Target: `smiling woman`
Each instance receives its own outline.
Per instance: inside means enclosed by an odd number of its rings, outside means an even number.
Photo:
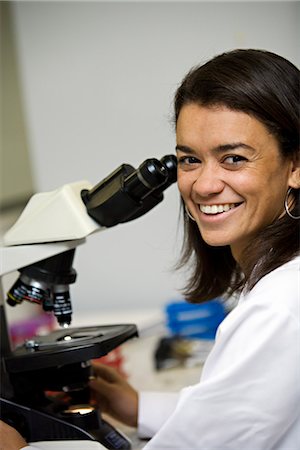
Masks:
[[[299,224],[284,212],[285,199],[290,188],[289,205],[294,211],[294,218],[299,215],[300,162],[299,153],[299,71],[293,64],[281,57],[266,51],[252,50],[238,50],[220,55],[204,65],[193,69],[186,77],[176,94],[175,107],[178,165],[178,183],[185,206],[185,240],[180,267],[193,259],[192,274],[185,290],[186,297],[193,302],[204,301],[225,293],[231,293],[244,286],[250,290],[260,278],[296,255],[299,249]],[[187,209],[195,222],[186,214]]]

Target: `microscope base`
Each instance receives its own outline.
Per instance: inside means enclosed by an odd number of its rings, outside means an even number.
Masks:
[[[66,440],[90,440],[100,442],[106,449],[121,449],[127,450],[131,449],[131,443],[126,437],[99,416],[98,424],[98,428],[91,431],[87,431],[75,425],[43,412],[21,405],[6,399],[0,398],[0,407],[1,415],[7,423],[15,428],[28,440],[32,442],[41,441]]]

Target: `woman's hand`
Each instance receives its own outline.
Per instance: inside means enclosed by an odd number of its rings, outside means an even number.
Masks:
[[[131,427],[137,427],[138,407],[138,393],[115,369],[99,363],[93,362],[92,365],[94,372],[94,378],[90,380],[89,384],[92,390],[93,398],[97,403],[101,411],[107,413],[116,419]]]
[[[0,420],[0,449],[7,450],[19,450],[28,445],[21,435],[12,427]]]

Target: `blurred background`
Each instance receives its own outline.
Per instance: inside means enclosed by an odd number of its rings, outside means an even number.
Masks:
[[[277,53],[300,65],[300,5],[298,1],[231,1],[155,2],[100,1],[84,2],[10,1],[1,3],[1,171],[0,175],[1,233],[12,224],[32,193],[52,190],[64,184],[85,179],[95,185],[123,162],[137,167],[144,159],[174,153],[175,139],[172,117],[172,103],[175,90],[188,70],[219,53],[236,48],[261,48]],[[90,236],[85,245],[77,248],[74,266],[78,273],[77,280],[71,289],[75,319],[85,313],[95,313],[99,323],[105,311],[147,311],[159,309],[168,301],[181,297],[179,290],[186,276],[172,270],[181,249],[181,228],[179,223],[179,194],[174,184],[165,194],[165,200],[148,214],[132,222]]]

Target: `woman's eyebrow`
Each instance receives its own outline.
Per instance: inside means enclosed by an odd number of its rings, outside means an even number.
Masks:
[[[181,145],[176,145],[175,150],[177,151],[175,152],[180,151],[190,154],[194,154],[197,152],[191,148],[187,146]]]
[[[224,152],[237,149],[238,148],[243,148],[247,150],[256,151],[254,150],[256,149],[251,146],[242,142],[232,142],[234,143],[222,144],[214,148],[211,150],[218,152]]]
[[[235,150],[239,148],[243,148],[247,150],[254,151],[256,150],[251,146],[242,142],[235,142],[231,143],[221,144],[217,146],[212,148],[212,151],[215,152],[220,153],[228,151]],[[176,151],[181,151],[190,154],[195,154],[198,152],[197,151],[187,146],[178,144],[175,148]]]

